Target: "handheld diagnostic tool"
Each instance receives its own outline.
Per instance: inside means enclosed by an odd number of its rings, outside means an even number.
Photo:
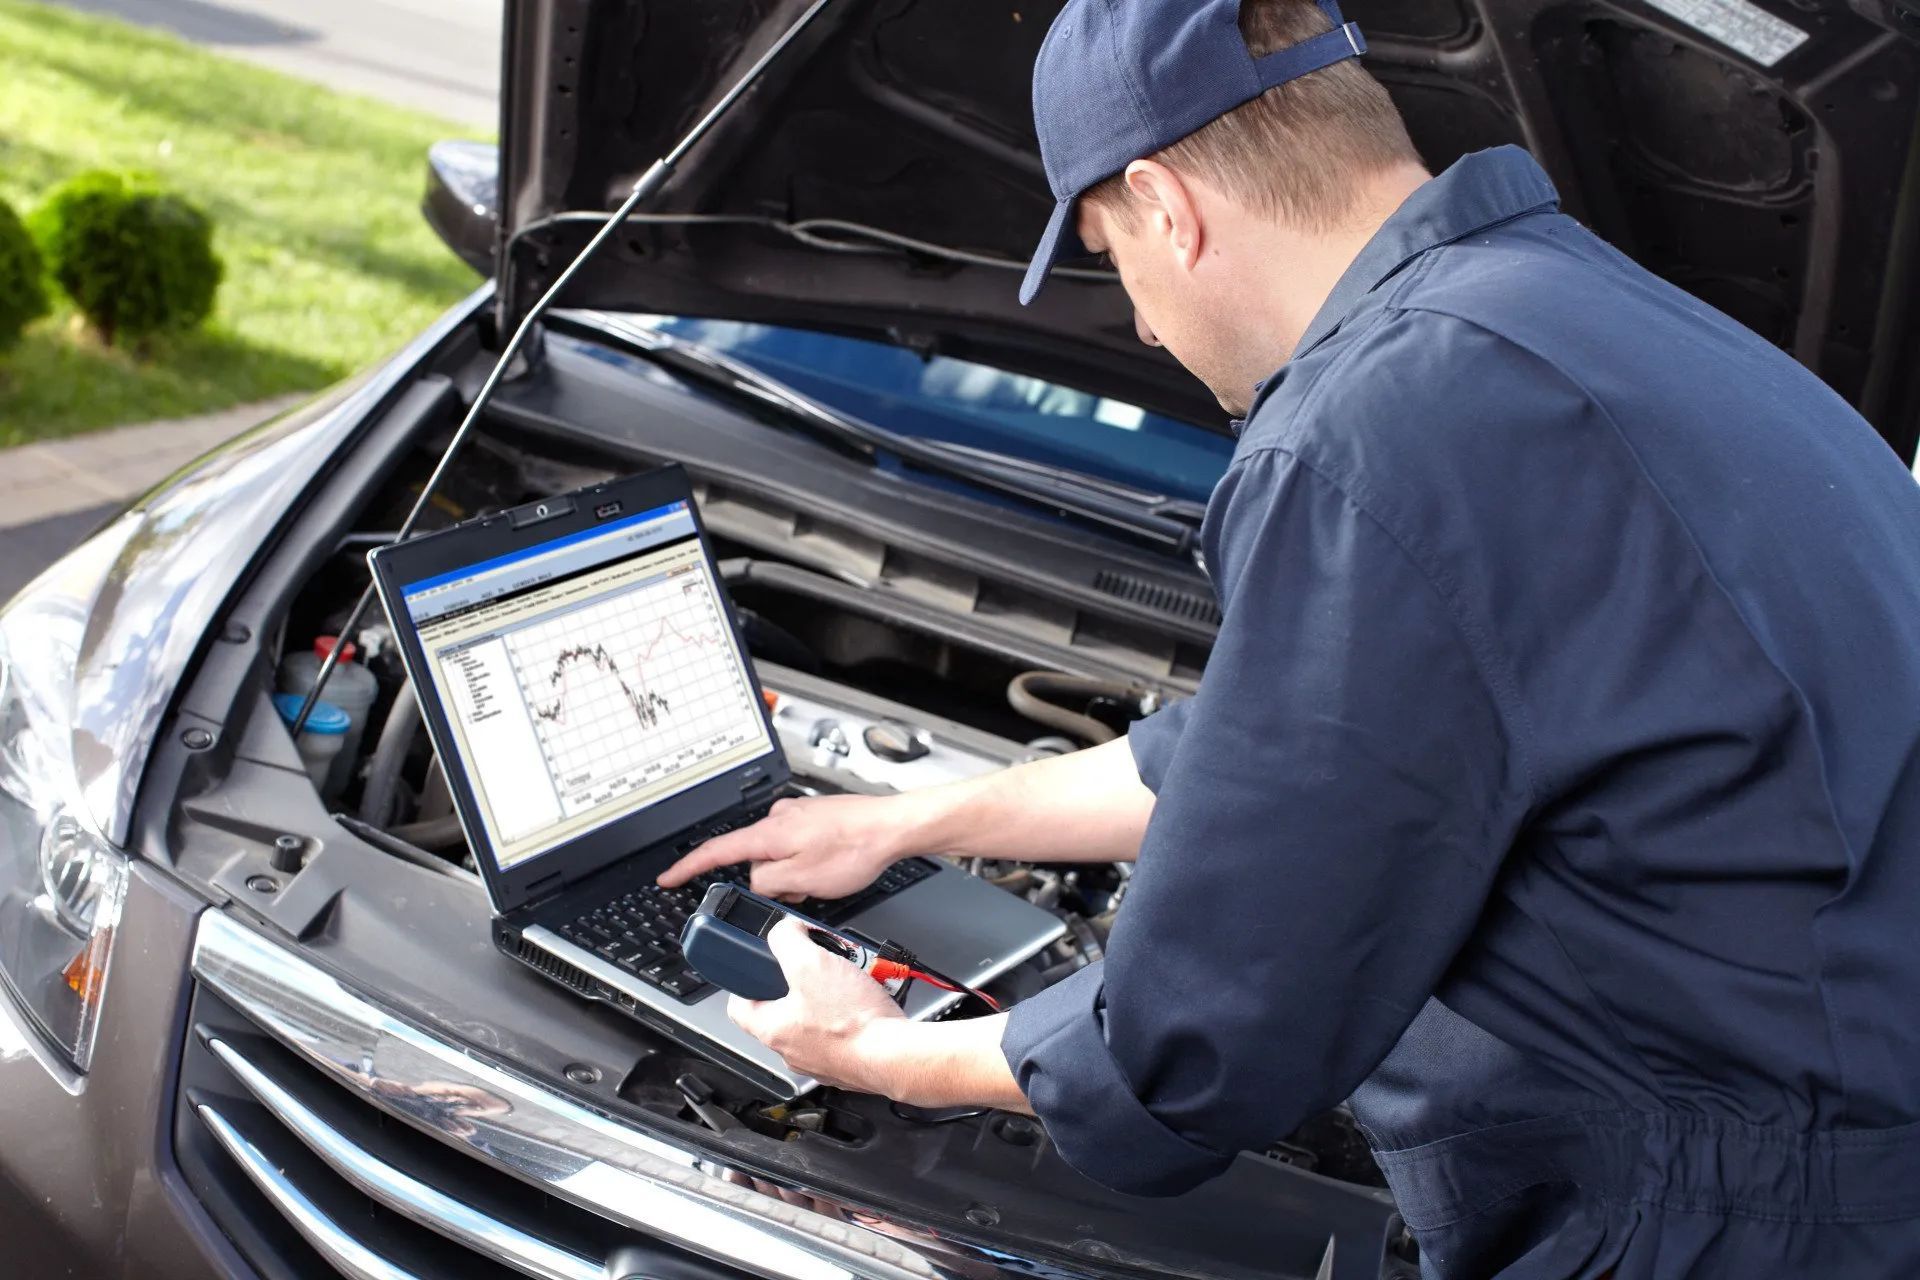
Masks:
[[[785,998],[789,989],[781,966],[766,938],[783,917],[791,916],[802,924],[816,944],[848,961],[899,997],[909,982],[919,980],[944,989],[972,994],[996,1010],[1000,1007],[989,997],[923,967],[912,953],[890,943],[875,943],[828,926],[736,885],[722,883],[710,887],[683,929],[681,943],[686,961],[705,979],[734,994],[757,1001]]]
[[[728,991],[750,999],[769,1000],[785,997],[789,992],[784,973],[765,938],[782,917],[792,915],[806,927],[815,942],[868,972],[880,956],[820,923],[738,886],[724,883],[711,886],[682,930],[682,949],[687,961],[701,976]]]

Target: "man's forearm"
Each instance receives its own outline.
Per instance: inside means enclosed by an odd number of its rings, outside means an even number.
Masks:
[[[1007,1015],[945,1023],[916,1023],[896,1018],[870,1024],[860,1032],[855,1050],[862,1075],[859,1086],[911,1105],[925,1107],[984,1106],[1033,1114],[1001,1050]]]
[[[1141,782],[1127,741],[1121,739],[1083,751],[1039,760],[987,776],[910,794],[912,818],[908,838],[914,849],[996,859],[1071,862],[1130,860],[1136,855],[1154,804],[1154,794]]]

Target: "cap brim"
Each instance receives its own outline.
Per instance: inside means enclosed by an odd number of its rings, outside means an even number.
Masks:
[[[1088,256],[1088,252],[1078,236],[1076,212],[1077,196],[1059,200],[1037,247],[1019,291],[1019,302],[1026,306],[1037,295],[1054,266],[1061,260]]]

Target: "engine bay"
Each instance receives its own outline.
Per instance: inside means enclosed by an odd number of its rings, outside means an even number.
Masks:
[[[834,582],[735,539],[724,540],[719,567],[751,659],[757,668],[779,745],[793,772],[784,796],[894,793],[975,777],[1029,760],[1112,740],[1170,695],[1146,680],[1018,668],[1008,653],[939,636],[886,617],[884,607],[832,607],[847,599]],[[307,763],[320,799],[351,832],[414,862],[436,858],[470,876],[479,872],[388,619],[378,616],[358,627],[320,707],[346,715],[350,726],[340,734],[301,733],[298,751],[314,740],[328,742],[329,758]],[[1058,942],[993,983],[987,994],[1006,1007],[1099,960],[1132,872],[1131,863],[1055,866],[968,859],[965,871],[1058,917],[1066,929]],[[276,707],[285,723],[336,641],[370,535],[351,535],[291,613],[275,673]],[[743,1095],[738,1119],[796,1129],[826,1122],[819,1106],[778,1107]],[[662,1094],[670,1110],[711,1119],[714,1089],[680,1071]],[[516,505],[548,495],[515,491],[503,480],[486,494],[447,500],[460,511],[484,512],[507,497]],[[728,1080],[720,1092],[738,1095],[741,1082]],[[714,1062],[713,1078],[725,1077],[724,1063]]]
[[[1176,684],[1123,673],[1025,668],[1016,636],[995,644],[871,597],[733,532],[724,512],[709,515],[721,572],[747,649],[760,674],[795,795],[899,792],[974,777],[1028,760],[1113,740],[1132,722],[1186,692]],[[316,779],[323,801],[361,833],[477,871],[388,621],[376,613],[354,636],[352,657],[337,668],[354,720],[341,751]],[[1051,867],[975,860],[966,870],[1061,917],[1067,934],[1041,957],[1002,979],[994,996],[1016,1001],[1099,959],[1131,873],[1131,863]],[[412,496],[402,486],[371,530],[351,533],[290,611],[275,674],[282,711],[307,690],[365,578],[364,553],[383,541],[397,505]],[[519,447],[489,439],[474,449],[475,464],[450,478],[436,504],[442,525],[551,496],[553,484],[599,479],[587,469],[533,464]]]
[[[303,759],[272,696],[316,657],[315,642],[337,634],[367,580],[366,551],[388,540],[444,442],[445,418],[416,426],[393,464],[283,590],[234,695],[232,720],[215,748],[186,760],[167,845],[184,876],[398,1009],[607,1112],[718,1146],[731,1166],[789,1175],[901,1216],[994,1230],[1103,1258],[1205,1274],[1314,1274],[1334,1224],[1366,1224],[1389,1274],[1410,1274],[1411,1247],[1359,1131],[1341,1108],[1247,1155],[1221,1180],[1140,1213],[1139,1201],[1095,1187],[1061,1161],[1034,1120],[975,1108],[929,1112],[826,1086],[789,1103],[768,1096],[718,1062],[528,971],[492,948],[487,900],[387,623],[377,612],[356,632],[354,662],[370,683],[351,746],[321,771]],[[1186,621],[1154,627],[1137,612],[1065,625],[1075,605],[910,548],[874,549],[860,528],[837,525],[832,510],[786,511],[721,469],[687,463],[797,794],[887,793],[937,785],[1117,738],[1131,722],[1191,693],[1204,652]],[[510,415],[471,442],[468,460],[433,498],[433,528],[647,467],[674,455],[605,439],[583,448],[576,433],[547,435]],[[987,994],[1010,1007],[1102,958],[1132,867],[962,860],[960,869],[1059,918],[1059,941],[987,985]],[[1293,1216],[1270,1213],[1277,1192],[1301,1206]]]

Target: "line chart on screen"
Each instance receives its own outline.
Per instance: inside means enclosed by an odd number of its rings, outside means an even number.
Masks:
[[[701,570],[693,569],[652,580],[578,608],[511,630],[504,638],[507,655],[564,812],[577,813],[735,747],[763,733],[756,702],[737,658],[715,593]]]

